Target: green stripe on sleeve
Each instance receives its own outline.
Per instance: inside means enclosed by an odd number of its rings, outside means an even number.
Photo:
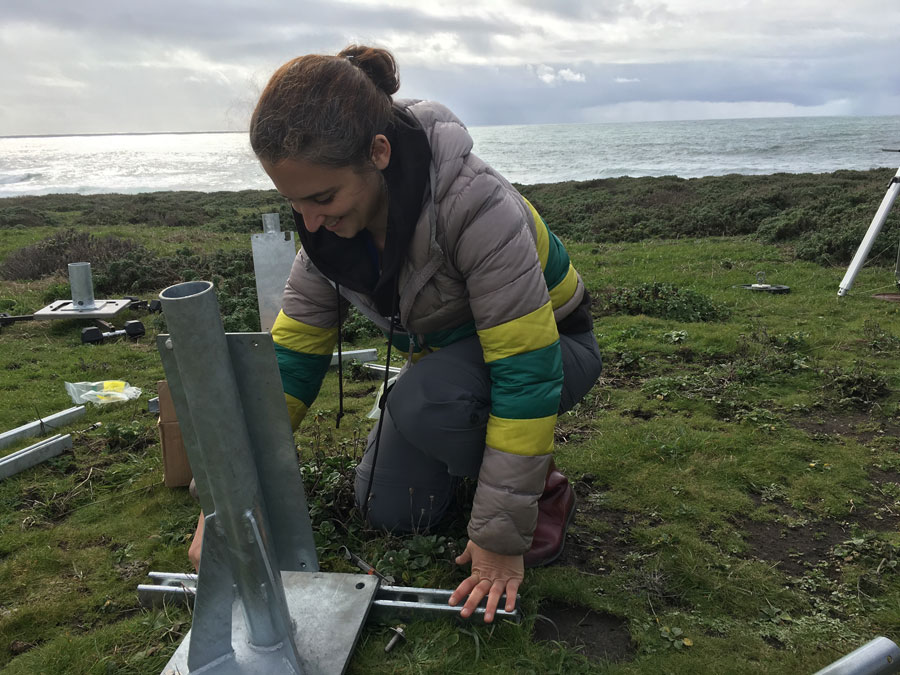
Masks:
[[[492,382],[492,414],[504,419],[518,419],[541,418],[556,414],[559,406],[563,377],[561,348],[558,340],[552,344],[536,351],[511,356],[489,364]]]
[[[304,403],[307,407],[311,406],[317,395],[331,360],[331,354],[325,355],[318,355],[299,353],[275,343],[276,355],[285,393]]]
[[[568,272],[570,265],[570,260],[567,251],[559,239],[548,229],[549,239],[549,253],[547,263],[544,269],[544,276],[548,289],[552,289],[564,280]]]

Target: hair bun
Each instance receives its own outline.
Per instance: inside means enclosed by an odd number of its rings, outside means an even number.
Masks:
[[[396,62],[392,54],[384,49],[359,45],[349,45],[336,56],[345,58],[365,73],[378,89],[390,96],[399,90],[400,82]]]

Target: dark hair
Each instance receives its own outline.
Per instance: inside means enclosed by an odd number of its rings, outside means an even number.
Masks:
[[[250,145],[260,160],[276,163],[284,159],[300,159],[333,167],[362,166],[369,161],[374,135],[385,132],[391,117],[392,96],[399,88],[399,78],[395,60],[391,53],[383,49],[351,44],[335,56],[313,54],[296,58],[283,65],[274,73],[260,97],[252,116],[250,126]]]

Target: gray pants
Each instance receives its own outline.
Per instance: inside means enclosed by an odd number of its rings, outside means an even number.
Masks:
[[[422,531],[439,522],[450,505],[455,483],[461,477],[477,478],[480,469],[490,408],[491,379],[477,335],[427,355],[399,378],[386,399],[377,462],[369,503],[368,519],[373,526],[393,531]],[[564,376],[559,413],[569,410],[585,396],[599,377],[602,365],[598,346],[592,332],[560,336]],[[378,422],[369,434],[366,452],[356,470],[355,490],[358,507],[365,498],[370,477],[378,427]]]

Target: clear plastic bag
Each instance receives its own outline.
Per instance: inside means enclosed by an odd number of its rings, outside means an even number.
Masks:
[[[79,382],[75,383],[65,382],[66,390],[75,404],[91,402],[97,405],[101,405],[134,399],[142,393],[141,389],[130,385],[126,381],[116,380],[108,380],[97,382]]]

